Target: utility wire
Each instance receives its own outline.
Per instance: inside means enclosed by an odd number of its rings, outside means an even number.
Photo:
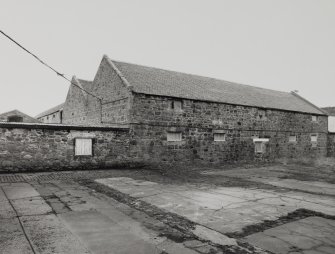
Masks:
[[[97,98],[99,101],[101,105],[102,102],[102,98],[99,97],[84,89],[78,85],[74,83],[68,78],[63,74],[58,71],[43,61],[37,56],[24,47],[19,43],[12,38],[4,32],[1,29],[0,32],[2,34],[18,46],[29,54],[31,55],[41,63],[50,69],[54,72],[59,76],[63,78],[81,90],[85,92],[93,97]]]

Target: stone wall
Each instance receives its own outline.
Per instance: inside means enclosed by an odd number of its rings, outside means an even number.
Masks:
[[[122,127],[90,127],[70,126],[35,124],[10,124],[0,123],[0,172],[15,171],[41,171],[54,170],[77,169],[89,169],[106,168],[118,166],[133,166],[141,163],[137,153],[131,153],[129,134],[129,129]],[[81,137],[88,137],[93,139],[93,156],[75,156],[74,151],[74,139]]]
[[[132,94],[127,86],[122,79],[119,73],[115,70],[112,62],[106,57],[104,57],[101,62],[92,85],[89,90],[89,92],[102,99],[100,100],[84,92],[77,87],[71,85],[64,107],[63,120],[64,124],[72,124],[95,125],[104,124],[102,125],[111,124],[124,124],[128,123],[130,118],[129,111],[132,99]]]
[[[271,109],[266,110],[257,108],[200,101],[184,100],[173,98],[135,94],[131,111],[133,118],[133,137],[144,149],[143,154],[153,162],[179,163],[187,163],[198,164],[202,162],[207,165],[214,164],[223,164],[237,162],[249,162],[257,160],[273,161],[281,158],[322,157],[327,155],[327,116],[318,116],[317,122],[313,122],[310,114],[282,111]],[[266,148],[264,154],[256,154],[253,137],[268,138],[269,142],[265,144]],[[167,132],[182,132],[182,141],[174,142],[167,142]],[[214,141],[214,133],[218,131],[226,134],[226,141],[220,142]],[[316,144],[311,143],[311,134],[318,134],[318,139]],[[289,137],[295,135],[297,142],[289,142]],[[178,101],[178,105],[182,104],[182,108],[173,106],[174,101]]]
[[[330,157],[335,157],[335,132],[332,132],[328,134],[328,154],[326,154]]]

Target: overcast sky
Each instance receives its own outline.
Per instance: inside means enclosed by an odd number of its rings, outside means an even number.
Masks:
[[[135,0],[0,0],[0,28],[55,68],[70,77],[74,75],[82,79],[93,80],[103,54],[107,54],[112,59],[206,76],[277,90],[286,91],[298,90],[300,94],[318,106],[335,106],[335,0]],[[14,109],[18,109],[33,116],[47,109],[65,101],[69,84],[38,62],[0,34],[0,113]]]

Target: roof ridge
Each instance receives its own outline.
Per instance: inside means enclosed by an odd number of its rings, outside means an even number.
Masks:
[[[127,86],[126,87],[130,89],[131,91],[133,88],[133,87],[128,81],[122,73],[116,66],[113,62],[113,60],[112,60],[108,57],[109,56],[105,54],[103,57],[103,58],[107,60],[107,62],[115,71],[120,78],[122,82],[123,83]]]

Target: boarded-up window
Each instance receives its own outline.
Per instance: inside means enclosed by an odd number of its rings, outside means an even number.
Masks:
[[[226,134],[222,133],[214,133],[214,141],[219,141],[217,142],[224,141],[226,140]]]
[[[177,141],[181,141],[182,140],[182,136],[181,132],[168,132],[167,135],[167,141],[173,142]]]
[[[314,115],[312,117],[312,121],[315,122],[319,121],[318,120],[318,117]]]
[[[293,135],[290,135],[289,138],[289,142],[297,142],[297,136]]]
[[[177,111],[181,111],[182,109],[182,101],[176,100],[174,102],[173,100],[171,106],[173,110]]]
[[[75,155],[78,156],[92,156],[92,139],[86,138],[76,138],[75,141]]]
[[[255,153],[264,153],[265,151],[265,144],[262,142],[256,142],[254,143],[255,145]]]
[[[311,142],[317,142],[318,136],[317,134],[311,134]]]

